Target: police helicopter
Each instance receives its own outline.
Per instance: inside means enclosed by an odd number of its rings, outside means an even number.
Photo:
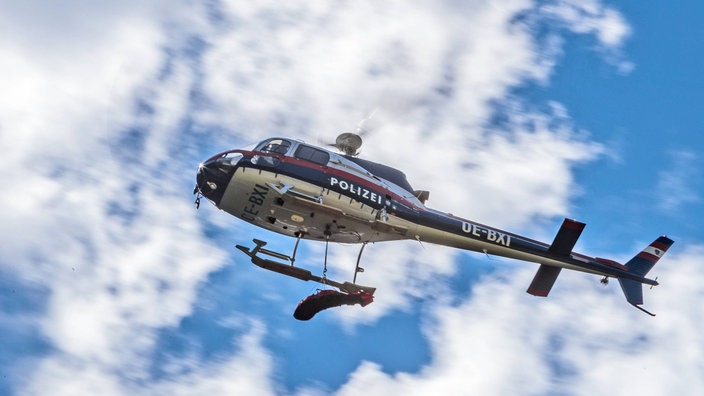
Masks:
[[[643,308],[643,285],[658,286],[657,280],[645,277],[674,241],[662,235],[624,264],[606,258],[592,257],[572,251],[586,224],[566,218],[551,243],[545,243],[429,208],[425,204],[429,197],[429,191],[413,189],[402,170],[358,157],[363,141],[359,133],[341,133],[333,146],[340,152],[335,152],[295,139],[280,137],[268,138],[252,148],[230,150],[214,155],[198,166],[195,191],[197,207],[203,197],[225,212],[264,229],[295,238],[296,242],[291,255],[266,249],[266,241],[254,239],[254,247],[236,246],[259,267],[302,280],[319,282],[338,290],[323,290],[301,301],[294,314],[297,319],[308,320],[320,310],[336,306],[359,304],[364,306],[372,302],[375,288],[356,283],[357,274],[363,271],[360,263],[364,247],[370,243],[408,239],[537,263],[539,267],[527,290],[532,295],[546,298],[563,268],[598,275],[605,285],[610,278],[617,278],[628,303],[650,315],[655,316]],[[328,246],[329,242],[361,244],[352,281],[339,282],[326,277]],[[301,239],[326,242],[323,277],[296,265],[296,253]]]

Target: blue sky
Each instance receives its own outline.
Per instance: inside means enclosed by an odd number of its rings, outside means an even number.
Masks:
[[[698,109],[704,92],[702,27],[697,18],[704,6],[691,1],[674,8],[658,3],[511,0],[452,2],[289,2],[285,3],[128,1],[107,5],[75,0],[56,5],[30,1],[6,5],[0,13],[0,147],[4,148],[0,172],[10,190],[0,198],[0,332],[0,394],[284,394],[288,395],[409,394],[702,394],[704,390],[704,319],[701,256],[704,252],[702,122]],[[595,276],[563,272],[549,298],[541,300],[525,293],[536,265],[409,242],[378,244],[366,248],[360,282],[378,287],[374,304],[324,311],[307,323],[291,317],[298,301],[316,290],[316,286],[256,269],[233,247],[259,237],[278,250],[292,249],[294,241],[247,225],[205,203],[196,211],[191,193],[197,164],[214,153],[244,146],[272,135],[290,135],[313,143],[333,139],[375,109],[374,132],[365,141],[361,156],[404,169],[414,187],[432,191],[428,206],[550,242],[564,216],[588,223],[575,250],[624,262],[662,233],[677,241],[652,273],[662,284],[644,294],[647,308],[659,314],[653,319],[627,305],[616,283],[602,287]],[[351,274],[358,247],[334,245],[330,257],[331,277],[343,279]],[[314,272],[321,270],[323,245],[310,242],[302,245],[298,262]]]

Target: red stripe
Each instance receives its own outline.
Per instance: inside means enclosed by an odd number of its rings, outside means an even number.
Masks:
[[[650,246],[663,251],[667,251],[669,247],[669,246],[656,240]]]
[[[659,257],[656,256],[650,253],[643,251],[642,251],[636,256],[649,262],[654,263],[658,261]]]
[[[547,297],[549,293],[549,290],[548,290],[533,288],[532,287],[528,289],[527,292],[532,295],[542,297]]]
[[[595,261],[599,263],[626,271],[628,270],[628,267],[617,262],[612,260],[597,257],[596,259],[595,257]]]
[[[563,221],[563,226],[567,229],[578,231],[580,231],[584,229],[586,224],[581,222],[576,221],[571,219],[565,219],[564,223]]]
[[[292,157],[283,156],[279,158],[284,162],[305,167],[328,174],[344,178],[353,182],[364,186],[368,189],[376,191],[380,190],[384,192],[384,195],[388,195],[394,199],[419,210],[424,210],[424,208],[419,206],[399,195],[381,185],[375,184],[365,179],[353,174],[331,167],[315,164],[308,161],[302,160]]]
[[[239,150],[230,150],[211,157],[210,159],[218,158],[229,153],[240,153],[245,156],[256,155],[261,155],[275,157],[283,162],[300,166],[315,170],[323,173],[345,178],[356,183],[364,186],[368,189],[376,191],[382,190],[384,195],[388,195],[392,198],[408,206],[413,207],[424,212],[425,207],[419,206],[405,198],[382,186],[371,182],[356,175],[334,168],[313,163],[303,160],[278,154]]]

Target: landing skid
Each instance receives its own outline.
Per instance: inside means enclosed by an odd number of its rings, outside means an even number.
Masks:
[[[305,281],[312,281],[338,288],[340,290],[347,293],[356,293],[363,292],[373,294],[377,288],[359,285],[351,282],[345,282],[341,283],[314,275],[309,270],[294,266],[296,249],[294,249],[294,255],[290,256],[262,248],[268,243],[254,238],[253,241],[256,245],[252,250],[241,245],[235,247],[249,256],[254,264],[262,268]],[[261,254],[289,262],[284,263],[260,257]],[[299,245],[297,240],[296,247]]]
[[[634,306],[634,307],[647,314],[654,317],[655,316],[656,316],[655,314],[648,311],[638,305],[630,303]]]

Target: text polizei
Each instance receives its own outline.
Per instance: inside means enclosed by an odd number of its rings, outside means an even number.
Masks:
[[[345,180],[340,180],[335,177],[330,177],[330,186],[332,187],[336,186],[341,189],[355,196],[369,200],[378,204],[382,204],[382,196],[375,192]]]

